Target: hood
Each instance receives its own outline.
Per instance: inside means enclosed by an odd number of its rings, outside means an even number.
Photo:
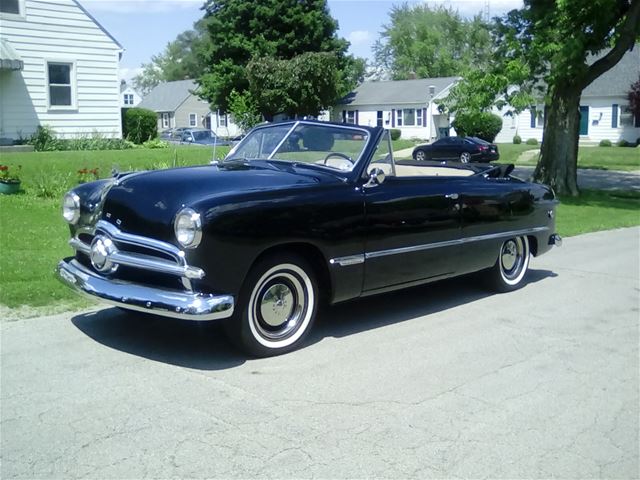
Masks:
[[[203,166],[135,173],[121,179],[112,186],[106,197],[102,212],[103,219],[118,226],[123,231],[151,237],[167,241],[173,241],[173,220],[178,211],[185,207],[204,201],[223,203],[226,196],[255,192],[307,187],[330,181],[335,182],[340,181],[333,176],[309,169],[297,169],[287,166],[285,170],[279,168],[266,166],[265,162],[253,162],[249,165],[217,166]]]

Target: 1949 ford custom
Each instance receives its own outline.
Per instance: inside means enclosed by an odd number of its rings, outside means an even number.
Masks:
[[[261,356],[279,354],[298,347],[312,326],[320,301],[333,303],[482,270],[497,291],[508,291],[522,286],[531,255],[541,255],[562,241],[555,231],[554,213],[557,201],[550,187],[524,182],[509,175],[513,167],[394,160],[388,130],[306,120],[255,127],[222,161],[213,165],[117,175],[113,178],[81,185],[64,195],[63,216],[70,225],[73,256],[60,262],[56,270],[59,279],[80,293],[126,309],[191,320],[223,320],[232,339],[251,354]]]

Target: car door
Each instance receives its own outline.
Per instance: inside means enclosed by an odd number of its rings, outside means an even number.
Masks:
[[[388,176],[382,184],[363,189],[365,200],[365,270],[363,292],[371,292],[388,289],[412,283],[418,283],[432,278],[449,276],[456,272],[460,233],[460,214],[458,200],[458,185],[461,181],[454,177],[402,177]]]
[[[446,156],[448,146],[450,141],[450,137],[446,137],[448,138],[443,138],[436,141],[431,145],[431,155],[430,159],[434,160],[439,161],[443,160]]]

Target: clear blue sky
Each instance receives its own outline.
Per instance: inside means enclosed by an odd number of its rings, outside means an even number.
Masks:
[[[128,79],[134,76],[141,64],[149,61],[152,55],[158,53],[181,32],[191,28],[194,22],[202,16],[202,0],[79,0],[82,4],[126,49],[121,62],[121,76]],[[383,26],[388,20],[388,13],[392,6],[403,1],[373,0],[328,0],[332,16],[337,19],[340,27],[339,34],[351,42],[351,52],[360,57],[371,58],[371,48]],[[429,4],[443,4],[459,10],[461,14],[469,16],[479,12],[485,8],[487,0],[433,0]],[[510,9],[521,6],[522,0],[489,0],[491,15],[498,15]],[[420,0],[413,0],[408,3],[420,3]]]

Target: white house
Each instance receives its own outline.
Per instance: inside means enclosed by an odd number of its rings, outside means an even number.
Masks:
[[[436,100],[446,97],[451,87],[458,81],[460,77],[441,77],[436,78],[389,81],[371,81],[362,83],[333,110],[333,120],[368,126],[381,126],[388,129],[400,129],[402,138],[417,138],[427,140],[433,140],[450,134],[450,119],[447,113],[440,113]]]
[[[224,137],[234,137],[239,135],[242,133],[242,129],[235,123],[232,115],[218,110],[210,113],[210,128],[217,136]]]
[[[119,60],[124,48],[75,0],[1,0],[0,5],[0,135],[4,140],[30,136],[39,125],[50,126],[59,136],[72,137],[98,132],[108,137],[121,137],[120,93],[118,75]]]
[[[634,49],[626,53],[619,63],[592,83],[582,93],[580,109],[581,113],[580,142],[599,142],[606,139],[614,143],[623,139],[633,144],[640,136],[640,117],[634,118],[627,110],[628,103],[627,94],[632,84],[640,79],[640,45],[636,45]],[[518,114],[510,115],[507,107],[500,111],[493,111],[503,117],[503,127],[495,142],[510,143],[517,133],[524,141],[533,138],[542,141],[544,122],[544,106],[540,104]]]
[[[120,84],[120,104],[121,108],[132,108],[137,106],[141,102],[142,98],[131,86],[126,83],[123,79]]]

